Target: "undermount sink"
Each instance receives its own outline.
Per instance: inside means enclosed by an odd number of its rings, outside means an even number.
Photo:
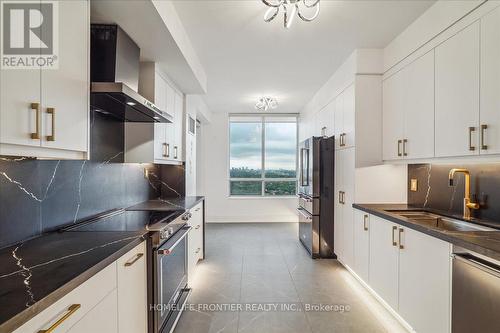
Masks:
[[[468,222],[457,220],[436,214],[427,212],[422,210],[416,211],[408,211],[388,210],[387,212],[395,214],[406,218],[410,220],[414,223],[435,228],[440,230],[453,232],[458,231],[488,231],[495,230],[490,228],[473,224]]]

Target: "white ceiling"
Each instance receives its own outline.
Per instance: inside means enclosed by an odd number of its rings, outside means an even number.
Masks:
[[[204,98],[212,112],[253,112],[258,96],[268,95],[278,98],[279,104],[277,111],[294,113],[300,110],[352,52],[355,48],[383,48],[429,7],[434,1],[408,0],[404,1],[361,1],[357,0],[345,1],[321,0],[321,13],[315,21],[309,23],[296,19],[290,30],[284,30],[281,14],[271,23],[263,22],[263,15],[267,8],[260,0],[222,0],[218,1],[202,0],[178,0],[174,3],[183,24],[205,69],[208,79],[208,93]]]

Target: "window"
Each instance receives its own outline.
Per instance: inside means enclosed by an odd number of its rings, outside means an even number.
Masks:
[[[291,196],[296,194],[297,180],[297,117],[288,115],[276,115],[256,116],[232,115],[229,120],[230,132],[230,143],[229,188],[231,196],[266,196],[270,197],[283,196]]]

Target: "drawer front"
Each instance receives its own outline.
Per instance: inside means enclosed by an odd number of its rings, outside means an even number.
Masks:
[[[117,300],[117,290],[115,289],[109,294],[92,309],[80,320],[73,326],[69,329],[68,333],[87,333],[92,332],[97,333],[101,332],[112,333],[125,332],[118,329]],[[135,331],[138,333],[141,331]]]
[[[305,209],[309,214],[314,215],[318,215],[320,214],[319,205],[319,198],[315,198],[309,197],[303,195],[299,195],[299,207]]]
[[[37,333],[48,328],[66,315],[67,317],[54,331],[55,333],[66,332],[76,323],[80,320],[111,292],[117,287],[116,274],[116,262],[114,262],[82,284],[26,323],[15,331],[15,333]]]
[[[143,241],[142,243],[117,260],[117,279],[118,301],[118,324],[120,333],[147,333],[147,276],[146,253],[146,245]]]

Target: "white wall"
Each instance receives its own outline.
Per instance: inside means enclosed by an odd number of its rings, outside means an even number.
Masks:
[[[298,218],[296,212],[297,198],[229,198],[228,174],[229,162],[228,153],[229,149],[228,134],[228,115],[224,113],[213,113],[211,123],[202,124],[201,151],[199,158],[200,175],[201,179],[200,194],[206,196],[206,222],[297,222]]]

